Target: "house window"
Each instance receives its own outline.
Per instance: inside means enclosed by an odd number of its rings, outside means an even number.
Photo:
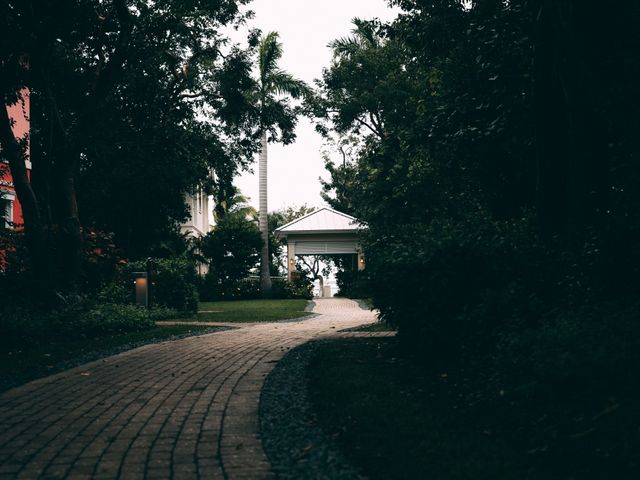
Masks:
[[[13,217],[13,198],[6,197],[0,197],[0,229],[7,229],[12,227]]]

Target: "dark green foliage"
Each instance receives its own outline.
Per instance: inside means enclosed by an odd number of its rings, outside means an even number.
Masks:
[[[634,324],[636,305],[614,320],[630,336],[614,340],[621,353],[597,345],[611,345],[611,324],[598,326],[603,317],[564,323],[547,330],[548,339],[523,335],[520,346],[505,350],[501,362],[517,361],[510,384],[495,382],[495,365],[477,357],[474,362],[438,364],[422,362],[393,340],[341,340],[316,343],[308,372],[311,399],[322,428],[339,442],[352,462],[371,478],[429,478],[463,479],[474,478],[521,480],[578,478],[588,480],[611,478],[630,480],[638,477],[640,435],[635,427],[640,418],[636,407],[638,389],[628,365],[637,364],[638,328]],[[593,379],[574,375],[578,371],[595,374]]]
[[[233,283],[221,284],[211,284],[208,276],[204,282],[201,292],[201,296],[204,301],[233,300],[251,300],[261,298],[260,282],[257,277],[245,278]],[[291,282],[281,278],[272,278],[272,292],[271,299],[312,299],[312,294],[313,284],[305,278]]]
[[[282,299],[311,299],[312,297],[313,284],[308,278],[303,277],[290,282],[285,279],[273,281],[273,298]]]
[[[23,342],[25,338],[41,339],[66,337],[73,338],[90,338],[122,333],[142,331],[155,327],[155,320],[172,318],[176,315],[175,311],[165,308],[157,308],[149,310],[132,305],[127,305],[111,303],[95,303],[82,298],[68,299],[64,305],[50,311],[46,311],[30,306],[4,306],[0,318],[0,334],[5,338],[11,338]]]
[[[177,225],[188,216],[184,196],[199,190],[209,193],[229,187],[234,174],[249,162],[256,147],[251,109],[243,99],[251,87],[249,53],[231,45],[221,31],[246,20],[240,8],[247,0],[145,2],[137,0],[75,0],[60,5],[44,2],[28,3],[12,0],[0,6],[0,89],[7,106],[21,100],[19,93],[29,91],[31,102],[31,158],[33,165],[31,180],[19,175],[18,166],[24,166],[25,144],[3,134],[3,155],[8,155],[18,196],[25,211],[25,228],[34,281],[50,300],[58,292],[84,291],[84,282],[95,279],[94,269],[82,261],[89,231],[113,232],[112,242],[123,250],[126,258],[141,258],[152,255],[157,245],[173,241]],[[9,120],[2,119],[0,133],[10,131]]]
[[[198,278],[194,262],[187,259],[163,259],[156,262],[154,267],[156,272],[152,277],[152,285],[153,297],[155,304],[184,312],[196,312],[198,304],[198,295],[197,286]]]
[[[99,291],[107,283],[112,282],[117,273],[117,267],[122,251],[116,247],[112,234],[107,233],[91,228],[83,230],[83,249],[81,256],[82,273],[78,285],[86,295],[92,295]],[[29,257],[24,230],[1,230],[0,235],[0,284],[0,300],[3,295],[7,295],[7,303],[11,297],[16,301],[30,295],[29,290],[33,284],[33,271],[30,267],[28,259]],[[59,241],[52,242],[51,248],[54,253],[60,251]],[[59,303],[60,298],[52,302],[52,306]],[[42,298],[34,298],[35,302],[42,302]]]
[[[187,313],[196,313],[198,306],[198,291],[197,286],[199,281],[194,262],[188,259],[180,258],[171,258],[169,259],[151,259],[151,261],[140,261],[130,263],[120,271],[121,285],[130,286],[131,295],[134,295],[133,277],[132,272],[146,272],[149,265],[151,266],[151,301],[153,305],[164,307]],[[114,293],[121,299],[123,295],[121,287],[114,287]]]
[[[11,230],[0,229],[0,304],[7,304],[10,298],[19,298],[25,289],[29,288],[30,280],[26,273],[29,269],[29,265],[27,259],[27,251],[23,232],[18,232]]]
[[[256,222],[248,216],[251,212],[240,202],[237,206],[230,201],[228,213],[221,210],[218,223],[212,232],[204,238],[201,245],[202,253],[209,263],[210,269],[202,283],[200,290],[202,299],[208,301],[231,299],[255,299],[261,296],[259,281],[249,276],[257,266],[262,240]],[[271,213],[268,218],[270,231],[269,237],[271,262],[270,269],[274,277],[282,274],[284,269],[281,258],[284,244],[273,235],[275,229],[312,210],[305,206],[298,209],[290,208],[286,210]],[[293,282],[289,282],[282,279],[273,278],[271,298],[277,299],[300,298],[311,298],[311,290],[312,286],[308,280],[304,279]]]
[[[117,85],[119,95],[107,98],[102,106],[103,115],[98,118],[88,151],[89,167],[82,171],[80,197],[87,221],[114,230],[119,244],[127,248],[128,256],[149,255],[149,245],[170,236],[172,227],[188,215],[183,196],[201,187],[208,192],[225,188],[230,184],[230,173],[247,163],[253,150],[244,142],[234,115],[227,116],[228,110],[244,108],[238,102],[241,98],[243,81],[248,79],[248,60],[242,51],[235,49],[223,59],[220,51],[225,40],[218,32],[220,25],[237,21],[239,1],[225,1],[212,4],[168,2],[163,9],[146,9],[145,15],[135,18],[137,28],[129,46],[130,68],[124,69]],[[230,83],[228,77],[234,80],[235,90],[228,88],[219,93],[218,86]],[[202,107],[209,105],[207,121],[202,121]],[[212,169],[216,174],[217,182],[210,178]],[[102,208],[106,201],[111,206],[107,209]]]
[[[150,299],[152,307],[162,310],[167,310],[173,317],[196,313],[198,304],[198,285],[200,281],[193,260],[179,257],[166,259],[149,259],[144,261],[124,262],[119,266],[115,280],[106,284],[97,292],[96,297],[101,304],[134,305],[135,299],[134,272],[150,274]]]
[[[353,36],[333,42],[334,60],[320,82],[321,98],[311,105],[324,121],[323,130],[333,127],[352,153],[340,166],[328,164],[332,181],[324,185],[327,200],[366,222],[370,230],[364,244],[375,302],[387,320],[399,325],[402,337],[456,356],[461,349],[492,347],[513,321],[531,325],[562,310],[626,297],[639,289],[637,187],[626,183],[633,175],[632,162],[625,163],[622,151],[633,152],[633,145],[619,137],[623,129],[591,131],[600,121],[622,121],[623,112],[584,104],[585,98],[548,105],[537,89],[546,85],[540,75],[557,75],[576,87],[566,64],[534,63],[534,47],[543,42],[563,44],[559,55],[588,72],[587,85],[599,78],[608,87],[597,95],[609,109],[623,91],[632,93],[627,64],[614,67],[601,45],[595,45],[584,30],[597,19],[593,5],[573,11],[568,0],[556,8],[544,2],[478,2],[466,7],[462,2],[395,2],[407,11],[389,26],[357,21]],[[595,160],[574,143],[571,128],[583,128],[593,151],[601,151],[600,165],[586,164]],[[550,155],[548,141],[574,166],[549,170],[540,155]],[[572,30],[596,49],[588,54],[592,64],[584,65],[582,44],[573,51],[565,44]],[[625,72],[619,91],[609,91],[609,67]],[[564,183],[564,200],[548,192],[548,175]],[[578,108],[596,123],[568,125],[562,118],[575,118]],[[631,46],[620,44],[620,34],[602,41],[631,55]],[[619,25],[627,25],[623,9],[607,14]],[[549,139],[544,123],[558,122],[556,139]],[[609,193],[604,197],[594,182],[606,182]],[[620,143],[604,152],[599,147],[614,140]],[[584,188],[594,193],[588,201],[582,195]]]
[[[115,243],[113,234],[90,228],[83,230],[84,246],[84,251],[82,257],[82,276],[81,278],[83,290],[88,293],[93,293],[99,288],[107,282],[111,281],[116,273],[118,263],[121,259],[122,250],[118,249]]]
[[[621,405],[636,405],[640,396],[631,379],[639,373],[636,293],[640,290],[638,144],[628,133],[638,126],[637,85],[640,75],[634,24],[640,16],[640,8],[630,3],[604,11],[597,2],[491,1],[483,2],[399,0],[405,12],[391,25],[357,22],[354,36],[334,42],[334,58],[319,84],[322,97],[311,105],[322,119],[321,131],[334,136],[334,144],[351,148],[340,165],[328,164],[331,180],[323,186],[327,201],[366,222],[370,231],[363,240],[374,303],[386,321],[398,327],[402,343],[440,369],[458,369],[465,378],[456,384],[457,397],[475,407],[474,420],[498,403],[524,436],[531,435],[531,455],[552,472],[539,478],[601,478],[607,472],[623,472],[616,478],[633,478],[637,468],[637,415]],[[607,420],[615,409],[621,417]]]
[[[231,298],[240,286],[241,283],[257,265],[262,244],[261,234],[255,221],[249,219],[241,208],[239,211],[228,213],[219,218],[215,228],[202,239],[201,246],[202,253],[209,265],[209,270],[201,286],[202,298],[206,300],[225,298]]]
[[[415,364],[405,357],[394,340],[347,339],[343,340],[319,342],[313,348],[308,368],[309,382],[309,396],[320,424],[333,441],[337,441],[352,465],[368,478],[379,480],[431,478],[461,480],[470,478],[511,480],[534,479],[526,475],[527,469],[518,464],[513,445],[501,438],[484,433],[485,426],[462,416],[460,411],[452,411],[448,408],[453,399],[447,396],[446,380],[420,364]]]
[[[357,263],[358,261],[357,255],[348,255],[344,256],[336,256],[332,259],[337,269],[335,276],[338,289],[336,296],[357,299],[365,299],[370,298],[372,294],[371,287],[370,276],[368,271],[359,271]]]
[[[51,327],[55,329],[73,330],[77,332],[94,335],[100,335],[139,331],[152,328],[155,324],[153,315],[145,309],[132,305],[103,304],[95,306],[89,310],[69,319],[69,311],[61,311],[51,317]],[[160,317],[165,312],[161,312]]]
[[[400,336],[434,357],[454,358],[460,355],[462,349],[489,345],[496,340],[496,336],[510,321],[533,322],[544,312],[548,301],[552,300],[554,279],[551,272],[545,270],[545,258],[530,240],[532,229],[525,222],[489,223],[478,212],[478,217],[473,217],[464,223],[434,222],[427,228],[423,225],[407,225],[393,233],[370,231],[366,244],[369,254],[367,266],[369,275],[375,279],[389,278],[402,280],[371,282],[375,305],[379,307],[385,320],[400,327]]]

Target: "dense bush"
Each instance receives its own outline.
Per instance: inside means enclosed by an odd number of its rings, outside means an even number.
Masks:
[[[352,35],[332,42],[333,58],[320,83],[321,100],[313,105],[343,158],[327,167],[332,178],[323,184],[326,202],[363,220],[370,229],[364,244],[374,303],[386,320],[398,326],[403,346],[428,358],[430,367],[460,374],[449,386],[462,406],[485,402],[486,410],[510,411],[517,419],[508,428],[534,443],[529,454],[554,451],[555,458],[546,457],[547,468],[559,460],[573,464],[570,473],[539,475],[535,478],[638,478],[638,416],[633,409],[640,399],[633,377],[640,375],[638,301],[640,286],[640,192],[638,180],[638,142],[628,133],[639,117],[626,101],[636,93],[640,69],[619,59],[633,57],[634,44],[629,39],[640,10],[633,2],[603,11],[596,3],[508,1],[483,2],[394,0],[405,12],[389,25],[356,20]],[[615,475],[613,458],[636,469],[636,475]],[[599,422],[617,409],[620,415],[607,435]],[[567,450],[581,453],[567,462]]]
[[[64,309],[54,313],[50,318],[50,326],[55,330],[67,332],[71,331],[81,335],[101,335],[140,331],[153,328],[154,320],[146,309],[131,305],[104,304],[95,306],[85,311],[79,312],[75,315],[69,315],[69,311]]]
[[[152,303],[156,306],[171,308],[181,312],[196,312],[198,307],[198,289],[199,279],[194,261],[186,258],[172,258],[170,259],[152,259],[151,264],[152,273],[151,280]],[[129,291],[133,297],[132,272],[146,272],[148,261],[131,262],[120,270],[120,285],[111,287],[114,297],[121,301],[127,298]]]
[[[238,284],[243,278],[247,277],[257,264],[262,243],[260,232],[256,222],[249,219],[243,209],[229,213],[219,218],[214,230],[206,235],[201,242],[202,253],[210,265],[205,283],[210,287],[216,288],[217,285],[221,285],[224,293],[228,295],[231,290],[238,288]]]
[[[0,335],[5,339],[39,338],[43,339],[59,337],[73,338],[94,337],[147,330],[154,327],[156,320],[171,318],[177,315],[176,311],[161,307],[146,309],[131,305],[107,303],[107,304],[96,303],[82,297],[66,299],[58,308],[44,310],[33,306],[25,305],[5,305],[0,313]]]
[[[545,268],[545,252],[532,241],[531,230],[526,222],[496,223],[474,217],[464,222],[435,222],[430,225],[411,225],[388,232],[372,231],[367,239],[368,273],[377,280],[371,284],[375,304],[379,307],[385,320],[399,327],[401,337],[436,355],[458,355],[462,349],[495,341],[497,332],[514,317],[524,322],[534,322],[544,309],[544,300],[554,293],[548,288],[553,282]]]
[[[232,283],[227,282],[223,283],[214,276],[206,276],[200,291],[201,298],[205,301],[232,300],[248,300],[261,298],[260,283],[259,278],[248,278]],[[313,284],[305,278],[292,282],[280,278],[272,279],[272,290],[270,298],[277,299],[308,299],[312,298]]]
[[[342,266],[338,265],[339,268],[335,275],[338,288],[336,296],[355,299],[359,299],[370,298],[372,294],[369,275],[367,271],[360,272],[355,268],[345,268]]]
[[[113,280],[121,253],[113,243],[112,235],[95,229],[88,228],[82,231],[82,235],[84,248],[80,256],[82,267],[82,274],[75,286],[75,290],[90,293],[97,291],[104,283]],[[32,273],[26,241],[23,227],[15,230],[0,229],[0,289],[21,297],[26,297],[34,291]],[[54,283],[67,276],[68,265],[65,265],[59,253],[62,248],[61,242],[54,242],[51,246],[53,259],[52,264],[53,269],[51,273]],[[41,298],[31,298],[36,301],[45,301]],[[35,284],[41,284],[41,279]]]
[[[271,297],[278,299],[311,299],[313,296],[313,283],[307,278],[302,277],[290,282],[284,279],[274,281],[273,283]]]
[[[24,233],[0,228],[0,305],[6,305],[26,296],[25,292],[29,292],[32,288]]]

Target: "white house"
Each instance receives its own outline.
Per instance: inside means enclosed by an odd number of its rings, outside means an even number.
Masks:
[[[212,204],[210,207],[210,197],[201,191],[200,191],[195,194],[187,196],[186,201],[190,211],[190,217],[185,223],[181,225],[181,233],[197,238],[204,236],[211,230],[210,217],[210,212],[212,209]]]
[[[195,194],[187,196],[185,200],[189,208],[190,216],[185,223],[181,224],[181,233],[196,239],[202,237],[208,233],[212,228],[210,216],[211,216],[213,207],[211,197],[201,190]],[[199,275],[205,275],[208,271],[208,265],[198,262],[197,267]]]

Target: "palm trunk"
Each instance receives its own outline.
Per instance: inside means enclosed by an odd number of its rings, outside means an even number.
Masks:
[[[267,133],[264,129],[261,135],[261,148],[259,158],[259,223],[263,244],[261,251],[260,283],[262,295],[266,297],[270,296],[272,286],[270,274],[269,243],[268,213],[267,194],[267,169],[268,163],[267,146]]]

